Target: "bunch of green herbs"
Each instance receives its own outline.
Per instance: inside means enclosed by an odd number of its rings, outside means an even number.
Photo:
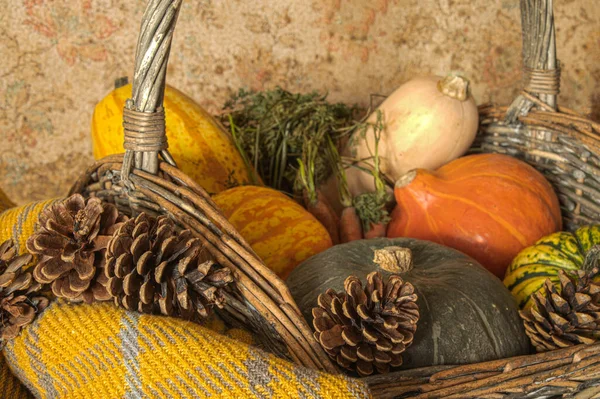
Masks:
[[[331,103],[327,101],[327,95],[316,93],[301,94],[291,93],[279,87],[273,90],[261,92],[241,90],[226,103],[221,121],[229,128],[236,145],[250,168],[256,171],[265,185],[290,194],[297,194],[309,186],[312,192],[333,173],[328,149],[332,142],[337,147],[342,139],[356,129],[357,123],[355,117],[361,110],[357,107],[339,103]]]

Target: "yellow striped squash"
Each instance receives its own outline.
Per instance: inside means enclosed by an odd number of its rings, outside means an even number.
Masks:
[[[504,284],[512,293],[521,308],[531,307],[531,295],[541,289],[546,279],[550,279],[555,285],[559,286],[559,279],[558,274],[560,270],[575,271],[583,268],[588,251],[593,247],[600,244],[600,225],[583,226],[573,233],[565,232],[558,232],[542,238],[533,245],[521,251],[512,262],[506,273]]]
[[[234,186],[251,183],[251,179],[249,171],[229,135],[213,117],[193,100],[177,89],[167,86],[164,100],[167,134],[170,151],[181,170],[193,179],[211,194],[217,193]],[[94,158],[99,159],[109,155],[123,152],[123,108],[126,100],[131,97],[131,85],[127,85],[114,90],[95,107],[92,123],[92,135]]]
[[[327,231],[310,213],[297,203],[283,194],[271,188],[252,186],[244,186],[230,189],[214,196],[214,200],[225,216],[247,241],[267,266],[281,277],[285,279],[291,270],[306,259],[331,247],[332,241]]]

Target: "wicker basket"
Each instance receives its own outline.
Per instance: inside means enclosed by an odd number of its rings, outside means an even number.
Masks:
[[[126,105],[124,125],[126,129],[125,154],[102,159],[87,170],[72,188],[71,193],[77,192],[115,203],[121,211],[131,214],[142,212],[168,215],[179,224],[206,240],[210,251],[219,262],[234,272],[236,291],[228,296],[225,316],[230,323],[239,323],[257,332],[266,347],[280,356],[307,367],[335,373],[339,372],[315,339],[284,283],[266,267],[240,235],[221,214],[207,193],[176,168],[167,150],[162,105],[167,64],[173,32],[182,0],[151,0],[143,18],[136,56],[132,98]],[[501,152],[523,159],[544,173],[561,196],[565,224],[569,229],[595,220],[600,213],[600,162],[597,136],[600,126],[571,111],[555,106],[558,90],[559,70],[556,59],[552,0],[521,0],[522,11],[525,76],[525,89],[509,108],[485,106],[480,109],[482,124],[473,152]],[[428,367],[366,378],[374,397],[400,397],[523,398],[577,394],[588,399],[600,394],[600,344],[471,365]]]

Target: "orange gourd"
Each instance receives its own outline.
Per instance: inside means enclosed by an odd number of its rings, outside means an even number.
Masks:
[[[397,181],[394,193],[397,201],[388,230],[388,237],[409,237],[433,241],[459,250],[474,258],[500,278],[504,277],[505,270],[512,260],[522,249],[531,245],[541,238],[562,228],[562,224],[558,199],[551,186],[542,174],[524,162],[508,156],[496,154],[479,154],[457,159],[434,172],[418,169],[411,171]]]
[[[297,203],[283,194],[271,188],[252,186],[240,186],[221,192],[212,198],[222,211],[224,215],[248,242],[265,264],[282,278],[286,278],[293,268],[308,258],[331,247],[332,241],[327,231],[310,213]]]

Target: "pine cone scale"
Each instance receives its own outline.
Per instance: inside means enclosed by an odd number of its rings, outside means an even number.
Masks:
[[[358,361],[357,348],[348,346],[343,346],[341,350],[340,349],[340,353],[343,357],[345,359],[352,363],[354,363]]]
[[[144,233],[135,238],[132,244],[130,249],[132,257],[136,261],[140,259],[142,255],[151,251],[148,233]]]
[[[59,258],[54,257],[52,258],[46,258],[39,262],[35,269],[37,269],[34,275],[36,275],[36,281],[39,274],[41,283],[50,283],[56,279],[72,270],[72,266],[66,263]]]
[[[154,299],[155,293],[155,289],[154,284],[150,281],[149,277],[142,285],[139,291],[140,293],[140,299],[143,304],[148,305],[152,303]]]
[[[116,259],[115,267],[113,273],[115,277],[122,278],[126,277],[130,273],[135,269],[136,265],[134,262],[134,257],[129,253],[124,253]]]
[[[339,325],[335,325],[334,327],[328,330],[321,332],[319,339],[322,345],[326,348],[331,350],[337,347],[345,344],[345,340],[343,339],[342,334],[343,328]]]
[[[45,255],[53,257],[57,257],[62,255],[62,249],[69,244],[69,240],[65,237],[56,235],[49,236],[51,235],[41,233],[37,236],[32,236],[27,242],[27,249],[32,253],[39,254],[43,250]]]
[[[91,283],[91,276],[88,278],[81,278],[77,271],[71,271],[68,275],[68,286],[72,292],[77,293],[82,293],[90,287]]]
[[[359,330],[354,326],[350,327],[345,327],[342,333],[342,337],[347,345],[354,347],[355,346],[362,342],[362,336]],[[315,328],[317,328],[316,325]]]

